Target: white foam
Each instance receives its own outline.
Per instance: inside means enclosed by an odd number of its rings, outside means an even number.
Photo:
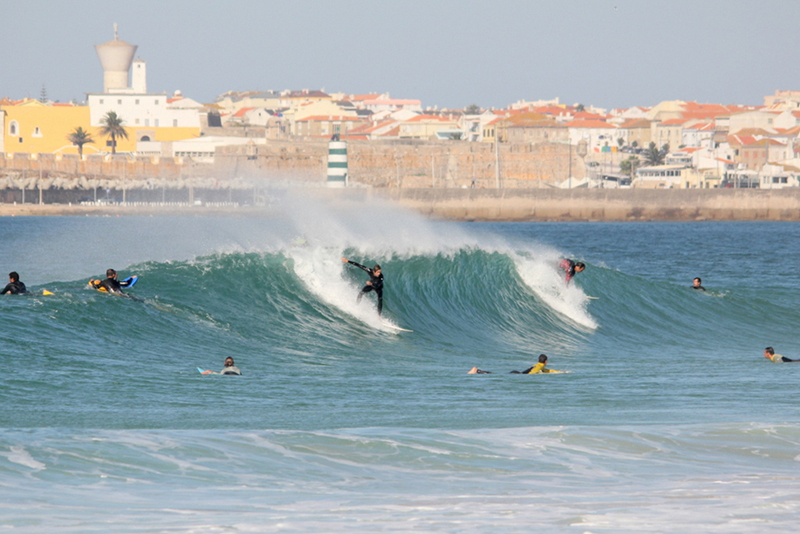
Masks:
[[[34,459],[23,447],[15,446],[10,446],[10,452],[6,453],[2,453],[10,462],[25,466],[33,469],[40,470],[45,468],[47,465]]]

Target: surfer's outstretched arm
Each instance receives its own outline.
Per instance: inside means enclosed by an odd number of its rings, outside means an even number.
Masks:
[[[361,269],[370,274],[372,274],[372,270],[369,268],[356,262],[348,260],[347,258],[343,257],[341,258],[344,263],[348,263],[357,267]]]

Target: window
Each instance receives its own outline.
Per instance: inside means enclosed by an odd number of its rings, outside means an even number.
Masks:
[[[154,124],[155,127],[158,127],[159,125],[159,119],[155,119]]]
[[[135,119],[135,124],[138,125],[140,123],[140,119],[138,118]]]
[[[99,104],[102,104],[100,105],[104,104],[104,99],[99,99]]]
[[[122,99],[118,99],[118,105],[122,105]]]
[[[35,127],[32,135],[34,136],[32,137],[42,137],[42,134],[40,129],[37,125],[37,127]]]
[[[157,98],[155,101],[155,105],[159,105],[159,101]]]
[[[19,129],[17,121],[12,120],[9,124],[9,135],[15,136],[18,135],[18,131]]]
[[[135,99],[135,105],[139,105],[140,104],[140,100],[139,99]]]
[[[150,126],[150,121],[149,119],[145,119],[145,126],[148,127]]]
[[[177,127],[178,125],[178,121],[177,119],[173,119],[173,123],[172,125],[173,127]]]

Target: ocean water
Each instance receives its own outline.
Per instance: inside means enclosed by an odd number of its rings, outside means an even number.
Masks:
[[[768,344],[789,358],[800,358],[800,226],[796,223],[456,223],[431,221],[388,205],[317,201],[288,195],[281,210],[258,217],[0,217],[0,270],[18,270],[33,294],[0,297],[0,531],[31,533],[450,532],[671,532],[796,532],[800,515],[800,364],[771,364],[761,354]],[[341,262],[342,255],[365,264],[381,263],[386,280],[383,323],[377,316],[373,294],[354,302],[366,274]],[[87,279],[101,277],[108,266],[141,277],[126,299],[86,289]],[[582,259],[589,267],[567,286],[556,263],[563,257]],[[540,353],[549,354],[549,367],[570,372],[554,375],[510,375],[533,364]],[[201,375],[196,368],[220,370],[225,356],[233,356],[244,376]],[[706,294],[689,289],[693,277],[702,276]],[[473,365],[493,374],[466,375]]]

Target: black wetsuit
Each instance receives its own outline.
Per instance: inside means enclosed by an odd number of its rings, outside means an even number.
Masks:
[[[704,291],[705,293],[706,289],[702,286],[692,286],[691,285],[692,289]]]
[[[9,293],[13,295],[28,293],[25,284],[20,281],[14,281],[7,284],[0,294],[5,294]]]
[[[93,287],[98,288],[105,288],[107,292],[112,293],[124,294],[121,288],[123,287],[127,287],[131,284],[128,282],[121,282],[114,278],[107,278]]]
[[[348,260],[348,263],[353,265],[363,270],[369,274],[370,278],[370,284],[365,285],[359,293],[357,299],[357,304],[362,299],[363,295],[371,291],[375,291],[377,296],[378,302],[377,308],[379,316],[382,311],[382,297],[383,281],[384,279],[382,274],[375,276],[372,270],[356,262]]]

